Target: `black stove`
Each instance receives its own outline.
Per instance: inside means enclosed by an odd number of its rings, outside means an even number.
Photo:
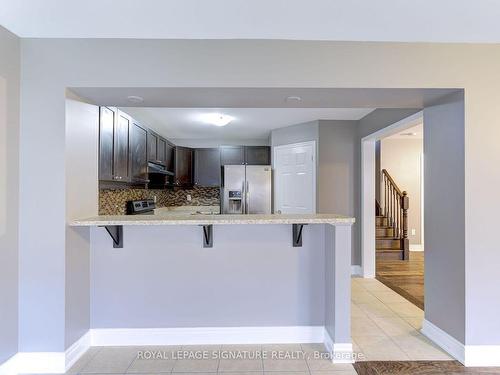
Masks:
[[[154,215],[154,209],[156,208],[156,204],[153,199],[148,199],[144,200],[127,201],[126,210],[126,215]]]

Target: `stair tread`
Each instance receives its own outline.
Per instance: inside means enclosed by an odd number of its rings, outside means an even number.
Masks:
[[[400,238],[399,237],[389,236],[377,236],[376,239],[389,240],[400,240]]]
[[[402,249],[385,248],[377,248],[376,251],[381,252],[401,252],[404,250]]]

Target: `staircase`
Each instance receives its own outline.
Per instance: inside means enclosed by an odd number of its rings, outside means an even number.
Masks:
[[[382,172],[382,189],[381,194],[382,204],[376,203],[376,258],[390,260],[409,260],[408,222],[408,217],[409,199],[405,191],[401,191],[385,168]]]

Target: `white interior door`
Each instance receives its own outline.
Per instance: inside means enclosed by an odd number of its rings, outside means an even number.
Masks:
[[[275,184],[274,190],[275,194],[275,212],[284,214],[303,213],[316,213],[316,160],[315,141],[300,143],[274,147],[274,162]]]

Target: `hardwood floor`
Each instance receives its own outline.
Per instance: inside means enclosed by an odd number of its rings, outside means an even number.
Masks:
[[[410,375],[419,374],[423,375],[438,374],[471,374],[478,374],[482,375],[491,374],[500,374],[500,368],[491,368],[493,367],[482,368],[464,367],[459,361],[369,361],[367,362],[358,362],[353,365],[359,375],[387,375],[391,374]]]
[[[410,252],[410,257],[409,261],[393,260],[385,260],[377,259],[376,264],[376,279],[384,284],[417,306],[423,310],[424,308],[424,252]]]

